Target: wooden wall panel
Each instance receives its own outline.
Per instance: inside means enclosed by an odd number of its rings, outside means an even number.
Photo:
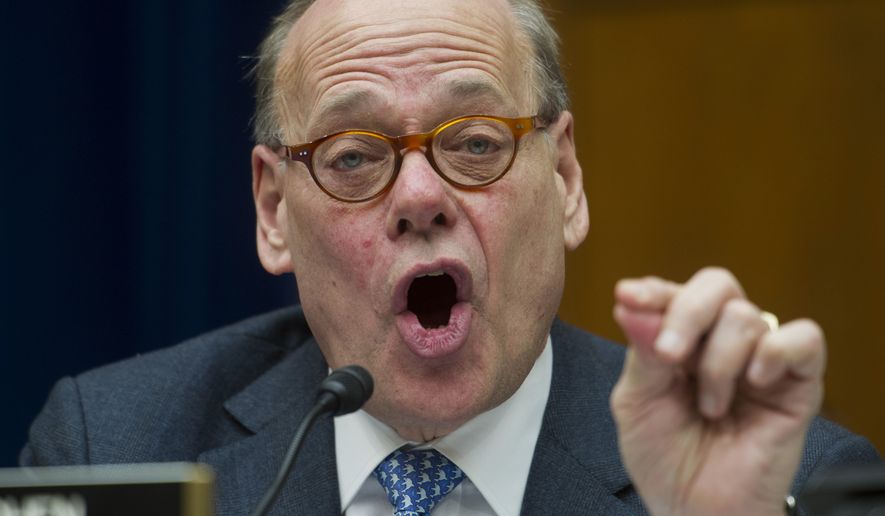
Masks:
[[[885,160],[885,1],[679,2],[586,2],[561,0],[550,5],[561,35],[577,124],[576,133],[590,203],[591,234],[583,246],[568,257],[567,285],[561,317],[614,339],[623,340],[611,317],[613,284],[621,277],[654,274],[685,281],[698,267],[714,263],[734,270],[755,302],[785,319],[810,315],[822,324],[830,341],[825,413],[870,438],[885,452],[885,340],[882,328],[885,323]]]

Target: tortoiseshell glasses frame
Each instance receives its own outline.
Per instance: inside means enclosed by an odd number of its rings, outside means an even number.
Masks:
[[[513,118],[484,115],[468,115],[446,121],[429,132],[394,136],[367,130],[347,130],[326,135],[307,143],[281,147],[284,157],[305,164],[314,181],[324,193],[337,200],[351,203],[364,202],[380,197],[391,188],[399,174],[405,152],[412,150],[422,151],[428,162],[440,177],[454,186],[469,190],[479,189],[494,183],[506,174],[513,164],[521,138],[535,129],[543,129],[536,116]]]

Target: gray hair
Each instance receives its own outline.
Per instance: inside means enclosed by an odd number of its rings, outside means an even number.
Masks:
[[[537,100],[539,119],[548,124],[556,120],[561,112],[568,109],[569,99],[566,85],[559,61],[559,37],[545,15],[543,9],[537,0],[509,0],[511,7],[519,28],[528,36],[533,48],[532,72],[531,85]],[[255,82],[256,107],[253,119],[253,136],[255,143],[276,147],[281,144],[282,123],[274,101],[277,94],[275,83],[278,61],[291,28],[315,0],[292,0],[280,15],[274,19],[268,32],[259,47],[256,62],[250,73]]]

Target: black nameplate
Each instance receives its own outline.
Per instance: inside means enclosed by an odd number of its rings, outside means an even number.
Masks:
[[[212,516],[213,512],[213,474],[207,466],[181,463],[5,469],[0,469],[0,516]]]

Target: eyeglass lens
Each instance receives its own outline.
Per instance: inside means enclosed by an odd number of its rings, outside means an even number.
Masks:
[[[468,118],[447,126],[433,137],[431,152],[438,172],[457,184],[464,186],[477,186],[491,181],[504,172],[515,152],[515,139],[511,128],[501,121],[483,118]],[[383,137],[368,132],[350,131],[324,141],[314,152],[312,165],[318,180],[329,192],[344,199],[360,199],[369,197],[384,189],[394,174],[397,161],[393,145]]]

